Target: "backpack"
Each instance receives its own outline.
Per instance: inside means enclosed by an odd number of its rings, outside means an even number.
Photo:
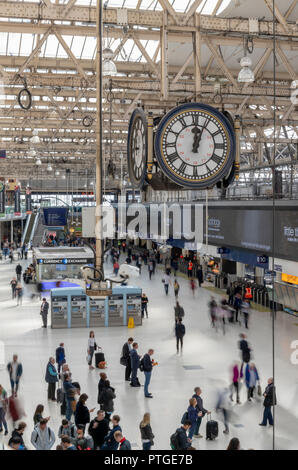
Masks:
[[[183,415],[181,421],[181,423],[183,426],[188,418],[188,412],[186,411]]]
[[[80,439],[77,443],[77,450],[89,451],[92,450],[89,446],[88,448],[87,440],[85,437],[84,439]]]
[[[178,450],[180,449],[179,442],[179,435],[178,430],[173,434],[171,435],[170,440],[170,445],[173,451],[174,450]]]
[[[140,364],[139,368],[142,373],[144,370],[144,357],[143,357],[140,362]]]

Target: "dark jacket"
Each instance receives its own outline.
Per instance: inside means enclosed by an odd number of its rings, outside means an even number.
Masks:
[[[102,406],[101,405],[102,410],[106,411],[107,412],[113,412],[114,410],[114,404],[113,399],[115,399],[116,398],[115,391],[112,387],[105,387],[101,393],[99,397],[99,400]]]
[[[46,369],[45,380],[48,383],[54,383],[58,382],[58,373],[55,366],[50,362],[49,362]]]
[[[143,358],[144,372],[151,372],[153,368],[152,361],[150,355],[147,353],[146,353]]]
[[[185,326],[182,324],[178,323],[177,325],[176,323],[175,331],[176,337],[181,338],[185,335]]]
[[[192,424],[196,423],[198,419],[198,412],[196,407],[190,406],[189,406],[187,411],[188,415],[188,420],[190,420]]]
[[[152,429],[150,424],[148,424],[144,427],[143,428],[140,424],[141,439],[144,440],[150,440],[151,444],[152,445],[153,445],[154,433],[153,435]]]
[[[123,439],[125,440],[121,443],[120,444],[119,450],[125,450],[123,451],[131,450],[131,446],[130,442],[126,439]]]
[[[59,364],[64,364],[65,362],[65,351],[63,347],[58,347],[56,350],[56,363]]]
[[[106,450],[117,450],[118,448],[118,443],[114,438],[114,434],[117,430],[122,432],[121,426],[117,425],[113,427],[113,428],[105,438],[105,446]]]
[[[208,410],[206,410],[203,406],[203,401],[200,395],[195,394],[191,397],[194,398],[196,398],[197,402],[196,408],[198,412],[202,412],[203,414],[204,417],[206,413],[207,415]]]
[[[132,349],[130,352],[131,364],[132,369],[138,369],[140,365],[140,356],[138,354],[136,349]]]
[[[178,307],[177,304],[174,308],[175,316],[175,318],[180,319],[178,318],[183,318],[185,314],[183,307],[179,305]]]
[[[67,399],[74,399],[74,394],[73,394],[76,389],[77,391],[77,388],[69,381],[64,381],[63,384],[63,388]]]
[[[103,444],[106,436],[108,435],[109,431],[109,424],[107,420],[105,419],[98,421],[96,417],[95,419],[91,421],[88,430],[88,434],[93,438],[94,444],[94,448],[101,447]],[[93,428],[94,424],[96,424],[97,422],[97,427]]]
[[[264,407],[271,407],[276,405],[277,403],[276,396],[276,392],[275,388],[273,384],[271,384],[267,386],[264,393],[265,398],[263,403]]]
[[[197,274],[197,278],[200,283],[204,282],[203,281],[203,273],[202,269],[198,269]]]
[[[128,343],[127,342],[123,345],[122,352],[123,364],[128,365],[130,360],[130,351]]]
[[[8,443],[9,446],[11,446],[11,442],[14,438],[18,438],[20,439],[20,443],[22,447],[26,450],[26,447],[23,440],[23,435],[16,430],[18,429],[14,429],[12,433],[11,437]]]
[[[246,340],[242,339],[239,344],[239,349],[241,350],[242,354],[242,358],[243,362],[249,363],[251,355],[250,354],[250,349]]]
[[[16,267],[16,274],[21,274],[22,272],[22,267],[19,263]]]
[[[97,402],[98,404],[102,404],[100,400],[100,396],[105,387],[105,383],[106,381],[102,379],[101,378],[98,384],[98,397]]]
[[[75,422],[76,426],[83,425],[85,425],[90,422],[90,414],[88,409],[87,406],[82,403],[83,402],[78,401],[75,412]]]
[[[178,435],[179,450],[185,450],[189,448],[190,447],[190,443],[189,443],[187,434],[186,430],[182,427],[181,427],[176,430],[176,431]]]
[[[41,313],[44,314],[48,314],[49,308],[49,304],[47,301],[43,304],[42,302],[41,309]]]
[[[17,372],[17,377],[20,378],[23,372],[22,364],[20,363],[18,363]],[[10,377],[11,379],[12,373],[12,362],[10,362],[9,364],[8,362],[7,369]]]

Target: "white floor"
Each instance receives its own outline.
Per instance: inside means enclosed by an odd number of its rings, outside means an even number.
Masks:
[[[242,329],[230,325],[225,336],[212,330],[209,323],[207,308],[210,292],[203,288],[196,291],[195,298],[190,292],[188,282],[183,279],[179,280],[181,286],[180,301],[186,312],[185,322],[186,328],[185,346],[183,356],[176,356],[174,332],[174,296],[171,288],[168,298],[164,292],[161,273],[157,273],[150,283],[147,270],[144,266],[141,277],[135,284],[142,286],[149,298],[149,319],[144,320],[143,326],[130,330],[121,327],[96,329],[97,343],[103,347],[109,367],[107,373],[112,385],[116,388],[115,412],[121,416],[121,424],[125,435],[136,449],[141,449],[139,423],[145,411],[151,412],[153,431],[155,435],[155,450],[169,449],[169,437],[179,425],[195,386],[200,386],[203,391],[204,404],[207,409],[214,410],[216,391],[230,384],[230,364],[239,358],[238,347],[238,336]],[[97,406],[97,387],[99,370],[89,371],[86,362],[86,352],[88,333],[87,329],[55,330],[41,328],[41,318],[39,314],[39,302],[25,297],[22,307],[17,307],[11,297],[9,282],[16,266],[4,263],[0,267],[0,340],[5,342],[6,362],[17,352],[24,368],[20,392],[27,416],[25,420],[29,426],[24,438],[28,444],[33,426],[32,415],[37,404],[42,403],[45,407],[45,416],[51,416],[50,425],[56,433],[61,420],[58,405],[47,402],[47,388],[44,378],[47,361],[61,341],[65,342],[67,359],[75,379],[80,382],[83,392],[88,393],[90,408]],[[298,338],[298,319],[279,312],[276,327],[276,377],[278,406],[276,412],[276,449],[297,449],[298,383],[297,379],[298,367],[290,364],[291,343]],[[212,442],[195,439],[192,444],[199,449],[221,450],[226,448],[231,437],[239,437],[243,448],[260,450],[272,448],[272,429],[259,427],[263,409],[262,402],[246,403],[244,386],[242,387],[242,406],[234,405],[233,409],[237,415],[230,429],[230,436],[222,435],[223,426],[221,422],[219,438]],[[156,350],[154,358],[160,363],[154,370],[150,389],[154,396],[153,400],[145,399],[142,388],[133,390],[124,379],[124,369],[119,362],[122,345],[131,334],[139,343],[140,352],[144,353],[151,347]],[[270,315],[266,313],[254,312],[251,319],[249,340],[253,348],[255,362],[260,372],[263,388],[272,373],[272,335]],[[0,370],[0,383],[9,391],[9,382],[6,370]],[[186,370],[183,366],[200,366],[201,369]],[[200,431],[205,435],[205,419]],[[212,418],[221,420],[215,411]]]

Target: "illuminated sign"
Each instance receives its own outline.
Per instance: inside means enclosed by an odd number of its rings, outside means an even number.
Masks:
[[[298,285],[298,276],[290,275],[283,273],[282,274],[282,281],[285,282],[293,284]]]

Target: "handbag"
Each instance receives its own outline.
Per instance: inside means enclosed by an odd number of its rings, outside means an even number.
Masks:
[[[257,391],[257,395],[261,397],[262,395],[262,389],[260,384],[258,384]]]

